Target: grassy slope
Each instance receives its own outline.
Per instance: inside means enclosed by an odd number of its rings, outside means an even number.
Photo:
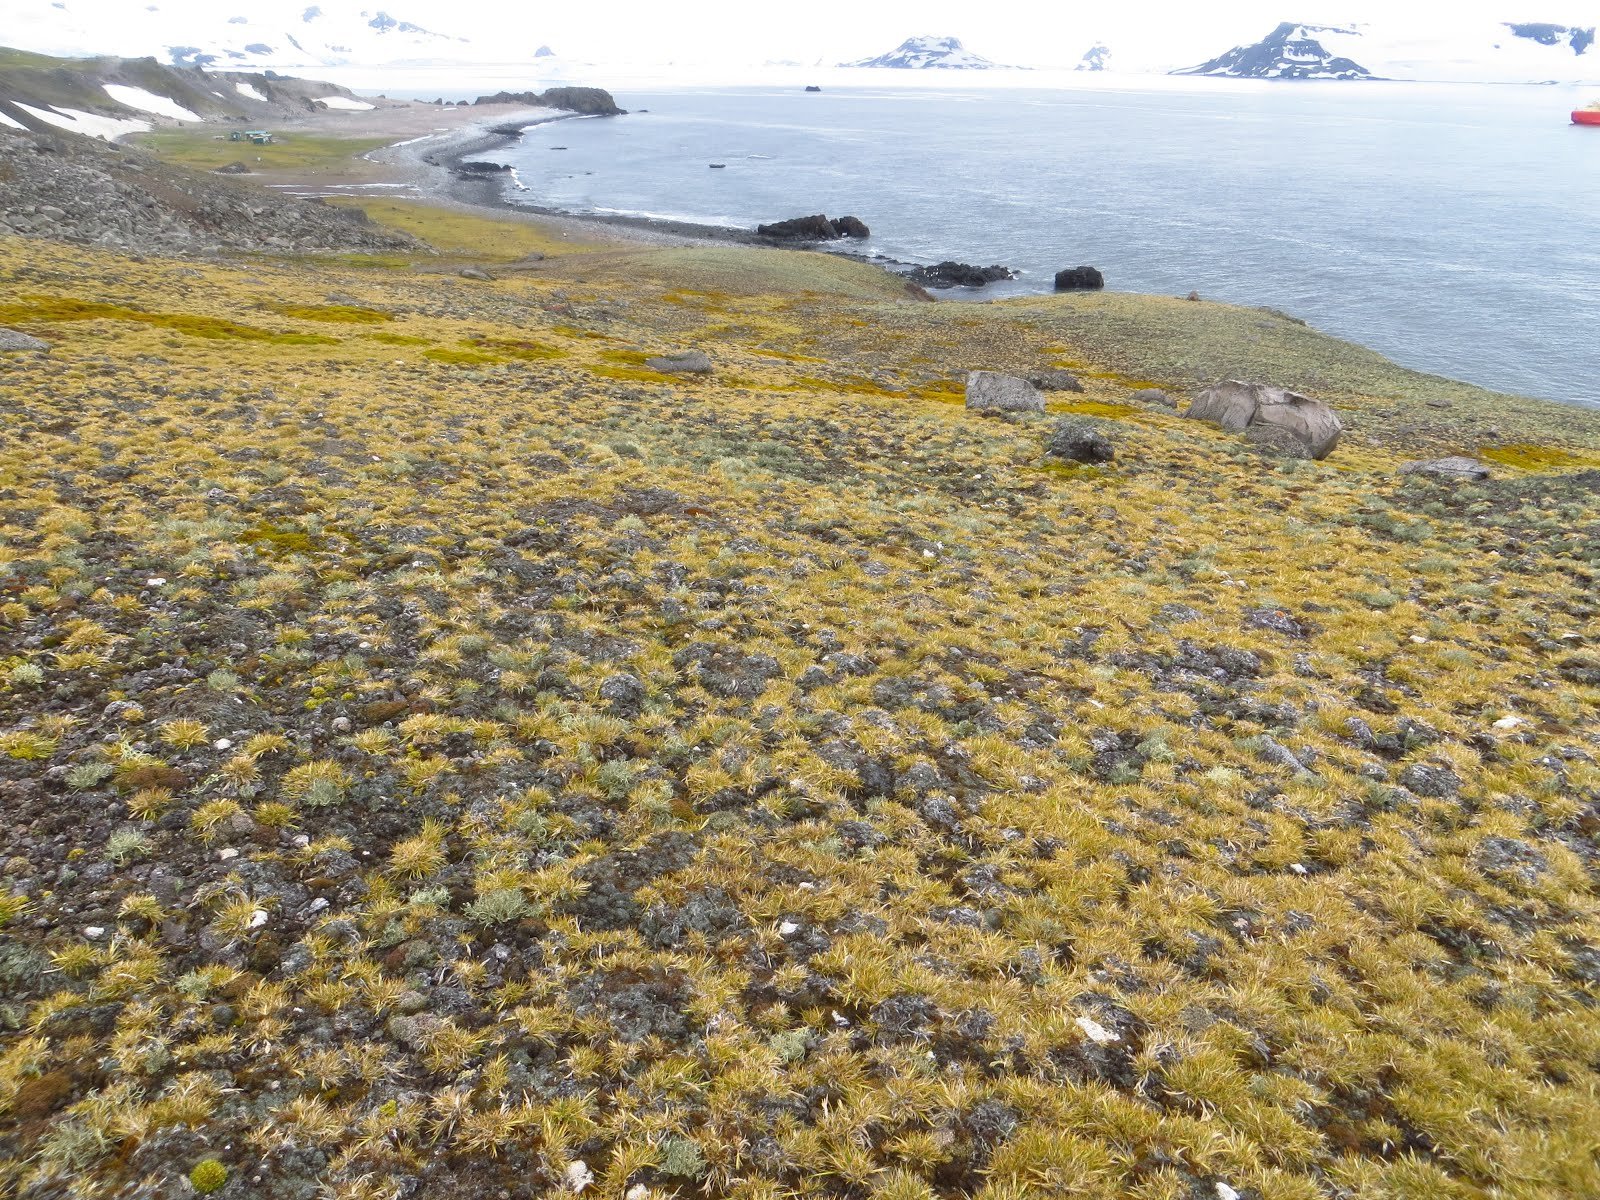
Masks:
[[[1262,1197],[1582,1197],[1600,1193],[1597,992],[1595,568],[1600,567],[1594,432],[1557,408],[1429,382],[1263,313],[1107,295],[974,308],[913,302],[875,270],[813,255],[569,247],[512,224],[389,206],[383,212],[460,256],[550,258],[493,284],[409,272],[400,262],[180,264],[0,240],[1,320],[55,342],[50,358],[1,359],[0,806],[13,830],[0,1028],[0,1191],[160,1190],[208,1156],[272,1194],[321,1181],[340,1197],[380,1196],[408,1176],[442,1198],[557,1189],[581,1161],[600,1194],[942,1196]],[[1321,379],[1356,428],[1328,464],[1264,462],[1229,435],[1129,401],[1132,386],[1219,373]],[[1087,366],[1089,390],[1053,405],[1102,420],[1120,448],[1113,468],[1072,471],[1041,458],[1046,419],[974,419],[958,403],[962,370]],[[1393,474],[1402,458],[1491,442],[1513,461],[1491,484],[1454,489]],[[646,354],[691,345],[711,351],[716,378],[674,382],[642,366]],[[72,321],[74,298],[125,311]]]

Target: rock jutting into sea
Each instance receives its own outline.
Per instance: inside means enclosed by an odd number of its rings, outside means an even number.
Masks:
[[[980,288],[990,283],[1012,279],[1017,276],[1011,269],[998,265],[980,267],[969,264],[947,260],[931,266],[918,266],[908,273],[908,278],[922,287],[941,289],[959,287]]]
[[[618,106],[610,93],[604,89],[589,87],[556,87],[540,93],[531,91],[516,93],[502,91],[490,96],[480,96],[473,103],[477,105],[496,105],[517,104],[558,109],[584,115],[609,116],[626,115],[626,111]]]
[[[870,237],[870,230],[862,221],[852,215],[830,220],[826,215],[819,214],[812,216],[795,218],[770,224],[759,225],[756,232],[760,236],[793,241],[828,241],[846,238],[863,239]]]

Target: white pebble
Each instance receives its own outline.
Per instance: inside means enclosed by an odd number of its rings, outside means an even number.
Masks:
[[[253,930],[258,929],[266,924],[269,919],[268,913],[264,910],[260,909],[255,909],[252,914],[249,923],[249,928]]]
[[[1235,1189],[1224,1183],[1218,1182],[1215,1186],[1216,1193],[1219,1200],[1240,1200],[1240,1195]]]
[[[1074,1022],[1079,1028],[1090,1040],[1102,1045],[1118,1042],[1120,1037],[1089,1017],[1077,1017]]]
[[[230,861],[239,856],[240,851],[232,847],[219,850],[219,859],[222,861]]]
[[[566,1179],[569,1188],[576,1193],[580,1193],[594,1182],[594,1174],[583,1160],[576,1160],[569,1164],[566,1170]]]
[[[643,1184],[636,1184],[626,1192],[624,1200],[645,1200],[650,1194],[648,1187]]]
[[[1509,715],[1493,722],[1493,728],[1500,730],[1509,730],[1517,728],[1526,723],[1523,719],[1515,715]]]
[[[89,926],[84,929],[85,936],[91,938],[98,938],[103,936],[106,932],[104,927],[94,926]]]
[[[1290,869],[1295,873],[1303,876],[1309,874],[1308,869],[1302,864],[1297,862],[1290,864]]]
[[[791,935],[799,931],[800,927],[798,923],[791,921],[784,921],[779,925],[778,930],[780,935],[787,936]]]
[[[229,738],[218,738],[213,743],[213,749],[220,751],[225,751],[231,748],[234,744]]]
[[[163,587],[167,582],[166,578],[159,577],[152,577],[146,580],[146,586],[151,587]]]

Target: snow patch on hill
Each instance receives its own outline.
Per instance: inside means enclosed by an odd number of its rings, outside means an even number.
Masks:
[[[133,86],[107,83],[103,85],[103,90],[114,100],[125,107],[185,122],[197,122],[204,119],[170,98]]]
[[[43,122],[61,129],[109,141],[128,134],[150,131],[152,122],[138,119],[120,119],[68,108],[43,107],[17,102],[16,106]]]

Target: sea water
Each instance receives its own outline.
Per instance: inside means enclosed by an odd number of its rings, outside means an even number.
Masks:
[[[1055,270],[1086,263],[1100,267],[1110,288],[1278,308],[1418,369],[1502,390],[1600,406],[1600,129],[1573,127],[1567,113],[1589,97],[1566,87],[1161,80],[1066,90],[881,87],[675,89],[617,94],[627,118],[565,121],[536,129],[496,155],[515,166],[525,202],[579,212],[647,215],[742,226],[819,212],[859,215],[873,230],[865,251],[923,264],[948,259],[1018,269],[1019,279],[983,290],[982,298],[1050,290]]]

